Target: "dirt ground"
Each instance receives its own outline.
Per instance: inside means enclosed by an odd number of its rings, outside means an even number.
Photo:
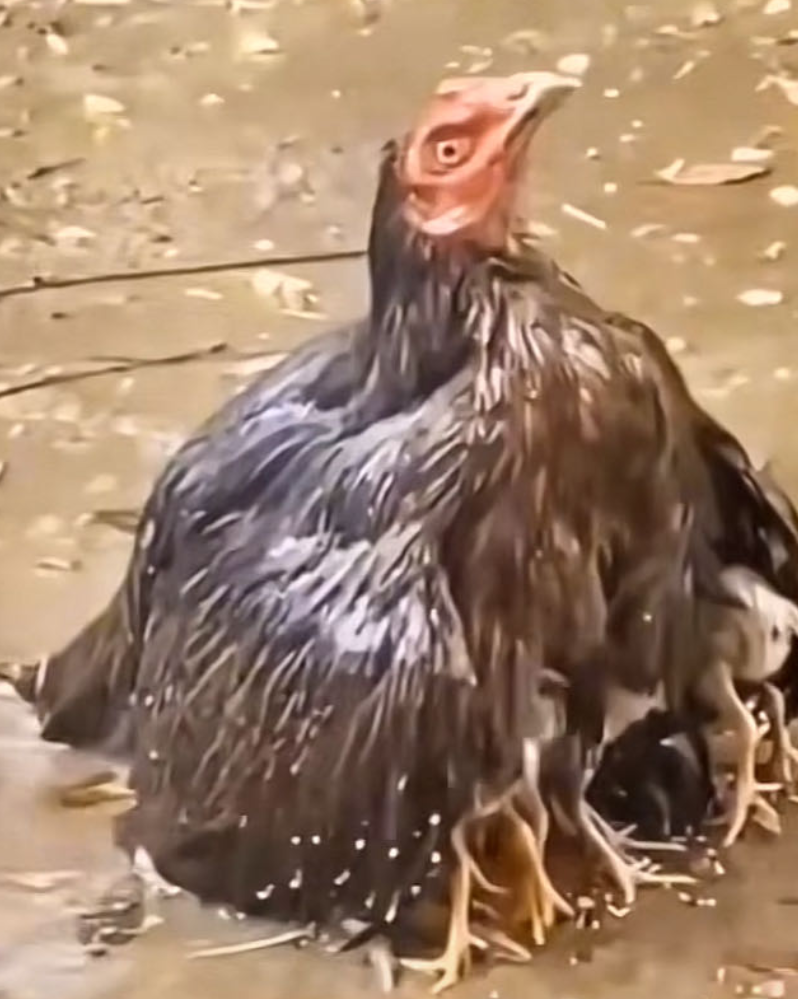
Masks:
[[[58,646],[104,603],[121,576],[130,539],[96,513],[135,510],[169,451],[221,400],[302,339],[364,309],[367,293],[362,259],[277,267],[278,275],[254,266],[129,280],[123,275],[332,250],[363,249],[379,145],[406,126],[426,93],[442,75],[560,66],[584,72],[584,87],[539,137],[529,182],[530,210],[551,251],[603,302],[641,317],[661,331],[684,365],[695,392],[798,494],[798,188],[798,11],[786,0],[624,3],[619,0],[118,0],[0,1],[0,659],[30,659]],[[109,809],[64,809],[53,802],[53,786],[96,763],[39,742],[29,714],[0,690],[0,998],[92,997],[312,999],[376,994],[375,976],[358,957],[291,949],[190,962],[195,946],[261,936],[264,926],[229,920],[182,897],[160,904],[163,923],[102,959],[85,956],[75,939],[73,904],[85,889],[122,869],[110,845]],[[575,966],[573,937],[565,930],[528,966],[481,972],[459,990],[464,999],[493,996],[704,999],[730,995],[798,996],[798,937],[791,907],[798,903],[798,820],[788,815],[785,835],[775,843],[755,834],[726,858],[727,876],[703,892],[716,906],[688,907],[674,891],[645,894],[633,915],[613,922]],[[714,165],[697,184],[669,184],[656,174],[676,161]],[[112,279],[47,288],[48,281],[102,275]],[[399,993],[425,994],[426,982],[407,976]]]

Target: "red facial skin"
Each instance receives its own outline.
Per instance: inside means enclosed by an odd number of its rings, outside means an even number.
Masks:
[[[412,225],[429,237],[467,241],[489,251],[503,248],[508,235],[518,179],[530,139],[542,120],[578,85],[578,80],[550,73],[526,73],[505,77],[472,77],[443,81],[404,146],[397,168],[399,179],[405,190],[405,212]]]

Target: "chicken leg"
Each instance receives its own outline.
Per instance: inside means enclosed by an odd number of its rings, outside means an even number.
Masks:
[[[441,975],[431,991],[437,994],[457,983],[463,972],[469,970],[472,945],[484,949],[487,942],[470,929],[469,918],[473,882],[487,891],[500,892],[504,890],[488,881],[469,851],[466,838],[467,826],[476,820],[495,813],[499,806],[491,805],[470,814],[456,825],[451,835],[451,842],[455,857],[455,867],[451,884],[451,909],[445,947],[441,956],[431,959],[402,958],[401,964],[411,970]]]
[[[521,888],[532,929],[532,937],[535,944],[541,947],[545,942],[546,932],[554,924],[557,910],[570,918],[574,915],[573,909],[554,887],[546,871],[541,846],[530,825],[515,809],[512,805],[508,804],[503,813],[509,820],[527,860],[527,870],[525,879]]]
[[[505,807],[505,813],[528,860],[528,880],[525,890],[532,926],[533,941],[540,946],[545,940],[545,931],[552,926],[558,911],[569,918],[574,917],[574,910],[553,885],[545,868],[544,858],[550,823],[549,815],[540,792],[540,749],[535,741],[527,739],[524,744],[523,757],[523,776],[518,786],[517,797],[531,818],[528,823],[511,802]]]

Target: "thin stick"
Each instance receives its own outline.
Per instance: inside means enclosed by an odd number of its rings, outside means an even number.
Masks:
[[[188,954],[189,960],[226,956],[234,956],[239,954],[257,951],[282,945],[309,938],[312,928],[304,927],[300,929],[289,930],[271,937],[262,938],[237,944],[202,949],[194,951]]]
[[[242,356],[249,358],[267,356],[276,352],[272,351],[250,352],[238,352],[223,341],[216,341],[202,347],[178,353],[149,357],[116,358],[104,363],[97,362],[96,367],[74,369],[46,375],[0,389],[0,399],[25,393],[36,389],[60,385],[111,374],[128,372],[143,368],[185,363],[211,356],[227,354]]]
[[[300,254],[290,254],[226,261],[129,271],[106,272],[78,277],[53,278],[37,276],[22,284],[0,288],[0,300],[7,298],[29,294],[44,290],[61,289],[107,283],[137,281],[152,278],[163,278],[225,272],[226,271],[252,269],[260,267],[291,266],[357,259],[365,256],[365,249],[353,249]]]

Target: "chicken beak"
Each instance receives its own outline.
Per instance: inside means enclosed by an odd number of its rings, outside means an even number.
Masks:
[[[525,145],[542,121],[561,106],[565,99],[581,86],[581,82],[578,78],[550,72],[530,72],[516,74],[508,79],[509,92],[507,98],[508,120],[507,142],[515,144],[516,140],[521,139]]]

